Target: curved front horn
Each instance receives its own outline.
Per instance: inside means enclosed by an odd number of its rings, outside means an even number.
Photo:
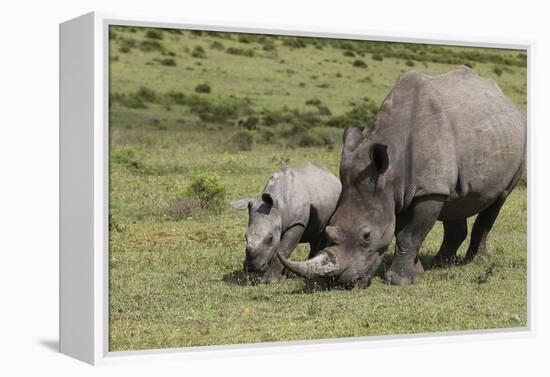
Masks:
[[[320,254],[312,259],[302,262],[296,262],[290,261],[280,254],[277,253],[278,258],[285,267],[292,272],[302,277],[310,279],[317,277],[332,277],[339,269],[336,260],[325,253]]]

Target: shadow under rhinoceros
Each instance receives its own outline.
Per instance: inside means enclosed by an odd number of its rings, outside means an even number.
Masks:
[[[304,279],[304,285],[296,290],[292,291],[292,293],[297,294],[312,293],[321,291],[340,290],[345,290],[354,289],[354,286],[344,286],[338,283],[333,279],[317,278],[319,279]],[[434,259],[434,255],[428,254],[419,254],[418,257],[425,271],[441,268],[443,269],[450,266],[457,266],[465,264],[464,259],[458,256],[451,262],[445,264],[435,263]],[[393,253],[385,255],[382,263],[375,275],[372,278],[380,278],[383,282],[385,279],[385,274],[392,264],[393,257]]]
[[[230,285],[247,286],[254,286],[260,284],[261,274],[247,272],[241,269],[227,273],[221,278],[224,282]]]

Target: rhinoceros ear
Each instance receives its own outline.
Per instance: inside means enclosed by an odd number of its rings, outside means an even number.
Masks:
[[[231,203],[231,206],[236,209],[241,210],[246,209],[251,207],[254,199],[242,199]]]
[[[345,237],[341,229],[337,226],[326,226],[325,231],[327,238],[330,243],[336,244],[340,244],[344,241]]]
[[[371,145],[369,152],[370,157],[376,168],[379,175],[383,174],[387,169],[389,165],[389,159],[387,151],[387,145],[379,143],[375,143]]]
[[[363,128],[361,127],[351,126],[353,127],[347,127],[344,132],[343,137],[343,154],[349,153],[354,151],[364,139],[363,134]]]
[[[261,196],[262,201],[272,207],[276,206],[276,201],[270,193],[264,192]]]

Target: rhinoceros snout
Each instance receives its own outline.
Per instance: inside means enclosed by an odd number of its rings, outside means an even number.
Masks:
[[[255,260],[251,260],[248,258],[246,258],[243,265],[243,269],[247,272],[256,272],[261,273],[265,272],[268,268],[268,263]]]

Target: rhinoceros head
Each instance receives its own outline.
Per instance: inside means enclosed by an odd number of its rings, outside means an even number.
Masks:
[[[361,129],[356,127],[349,127],[344,134],[344,141],[340,169],[340,177],[342,184],[342,190],[337,207],[325,231],[327,238],[327,247],[319,252],[316,257],[304,262],[292,262],[279,255],[282,263],[290,270],[301,276],[308,278],[323,277],[331,277],[341,284],[348,286],[366,287],[383,260],[383,255],[392,239],[395,223],[393,190],[391,188],[391,163],[386,145],[365,141]]]
[[[263,193],[260,200],[252,199],[243,199],[231,205],[237,209],[248,209],[249,215],[248,227],[245,237],[246,242],[245,253],[244,269],[253,272],[265,272],[269,265],[280,242],[282,223],[277,200],[271,193]]]

